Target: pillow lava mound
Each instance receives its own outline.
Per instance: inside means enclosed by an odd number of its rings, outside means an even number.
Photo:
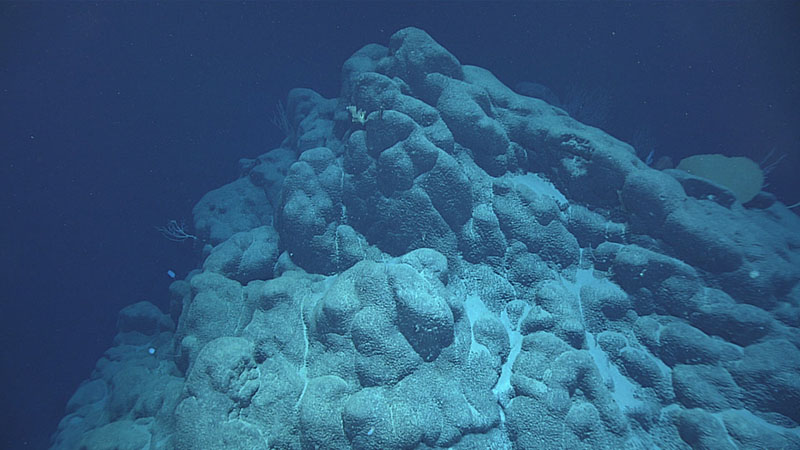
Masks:
[[[170,287],[172,306],[168,315],[146,301],[126,308],[119,315],[119,334],[88,380],[77,389],[52,440],[55,449],[651,449],[800,448],[800,219],[763,191],[747,208],[717,184],[696,177],[649,168],[636,157],[632,147],[538,99],[517,95],[484,69],[463,64],[422,30],[406,28],[393,35],[387,45],[367,44],[343,64],[340,97],[328,100],[308,89],[292,90],[286,106],[291,132],[280,148],[242,164],[243,177],[208,194],[195,209],[195,229],[209,245],[204,265]]]

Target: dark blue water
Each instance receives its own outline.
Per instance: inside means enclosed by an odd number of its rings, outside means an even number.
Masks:
[[[182,276],[200,263],[199,253],[190,244],[165,241],[153,228],[173,218],[191,219],[191,209],[204,193],[236,177],[239,158],[256,156],[278,145],[284,136],[270,123],[275,105],[292,87],[310,87],[328,98],[338,95],[341,63],[364,44],[387,41],[390,35],[406,25],[422,28],[464,63],[485,67],[510,87],[524,80],[544,84],[563,98],[576,91],[597,93],[601,108],[585,119],[616,136],[675,160],[698,152],[745,155],[758,162],[772,149],[786,158],[768,175],[769,190],[788,205],[800,201],[796,172],[800,164],[800,3],[793,3],[611,5],[433,4],[202,4],[0,4],[0,147],[2,151],[2,222],[0,343],[2,347],[2,448],[44,448],[78,383],[89,376],[96,360],[111,344],[118,310],[143,299],[167,309],[168,269]]]

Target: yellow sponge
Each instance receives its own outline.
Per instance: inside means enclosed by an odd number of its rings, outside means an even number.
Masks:
[[[764,174],[758,164],[746,157],[729,157],[719,154],[702,154],[688,157],[680,161],[677,168],[696,176],[708,179],[726,188],[734,193],[739,202],[744,203],[748,202],[760,192],[764,181]]]

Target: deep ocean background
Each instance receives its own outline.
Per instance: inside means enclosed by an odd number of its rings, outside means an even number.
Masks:
[[[598,94],[608,115],[596,123],[615,136],[676,160],[698,152],[746,155],[758,162],[772,149],[787,156],[769,176],[767,189],[786,203],[800,202],[800,2],[603,4],[589,3],[109,3],[16,3],[0,2],[0,147],[2,151],[1,288],[2,402],[0,448],[46,448],[69,397],[113,339],[117,311],[142,299],[167,308],[168,269],[182,277],[200,263],[198,248],[164,240],[154,228],[172,219],[191,221],[191,209],[204,193],[238,177],[238,158],[257,156],[277,146],[283,134],[271,123],[276,103],[293,87],[310,87],[327,97],[337,96],[341,63],[368,42],[386,44],[390,35],[406,25],[424,29],[463,63],[486,67],[510,87],[521,81],[538,81],[562,95],[571,90]]]

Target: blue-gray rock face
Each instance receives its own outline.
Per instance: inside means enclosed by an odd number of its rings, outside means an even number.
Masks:
[[[207,246],[204,265],[171,286],[170,316],[145,302],[121,311],[118,335],[90,378],[76,392],[54,438],[54,449],[403,449],[800,448],[800,220],[776,201],[746,209],[722,188],[706,189],[698,179],[647,167],[629,145],[577,121],[545,99],[516,94],[484,69],[463,64],[422,30],[409,28],[396,32],[386,46],[368,44],[343,63],[341,97],[328,100],[308,89],[293,89],[286,103],[286,129],[291,131],[280,148],[243,163],[243,177],[207,194],[195,208],[195,230]]]

